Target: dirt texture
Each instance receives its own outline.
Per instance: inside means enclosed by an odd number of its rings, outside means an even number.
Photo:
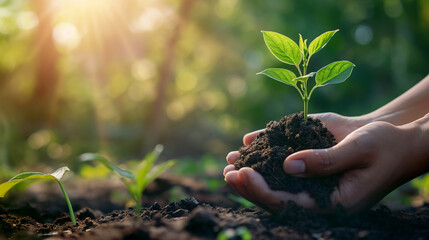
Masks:
[[[319,215],[313,212],[302,208],[290,202],[289,208],[277,214],[271,214],[257,208],[226,208],[221,206],[221,202],[215,204],[205,203],[192,197],[162,205],[157,202],[147,206],[138,215],[133,209],[121,210],[115,210],[105,215],[95,209],[82,208],[77,211],[77,226],[72,225],[68,216],[64,213],[59,213],[56,219],[45,218],[41,220],[38,216],[45,211],[26,206],[28,216],[14,213],[14,209],[0,208],[0,239],[89,239],[93,240],[136,239],[186,240],[199,239],[216,239],[221,232],[227,233],[228,239],[242,239],[239,230],[245,228],[252,235],[252,239],[382,239],[429,239],[429,203],[421,207],[392,212],[387,207],[381,206],[374,210],[370,210],[351,216],[347,216],[339,209],[336,215]],[[229,201],[225,196],[224,201]]]
[[[307,149],[321,149],[331,147],[337,143],[334,137],[322,124],[320,120],[310,117],[305,122],[303,113],[284,116],[279,122],[273,120],[267,124],[266,131],[259,134],[255,140],[248,146],[244,146],[239,149],[240,157],[234,164],[237,170],[243,167],[250,167],[254,169],[262,175],[272,190],[280,190],[295,193],[306,191],[310,196],[314,198],[320,207],[324,208],[331,205],[330,194],[338,184],[339,176],[335,175],[327,177],[321,177],[305,178],[288,175],[284,172],[282,166],[286,157],[295,152]]]

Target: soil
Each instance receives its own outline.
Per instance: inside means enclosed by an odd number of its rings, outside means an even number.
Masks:
[[[334,189],[338,184],[339,176],[335,175],[324,177],[305,178],[288,175],[284,172],[282,166],[286,157],[295,152],[307,149],[320,149],[332,147],[336,144],[335,138],[322,124],[320,120],[310,117],[305,122],[303,113],[297,113],[283,117],[279,122],[275,121],[268,122],[265,132],[260,133],[254,141],[250,145],[241,147],[239,151],[241,156],[234,164],[237,170],[243,167],[250,167],[254,169],[262,175],[272,190],[280,190],[295,193],[306,191],[309,195],[315,199],[320,208],[331,206],[330,195]]]
[[[7,203],[2,201],[0,206],[0,239],[98,239],[102,240],[125,239],[161,239],[166,240],[216,239],[221,231],[233,239],[241,239],[240,231],[244,226],[254,239],[429,239],[429,203],[417,208],[410,208],[399,211],[392,211],[383,206],[347,217],[339,211],[335,216],[320,215],[288,202],[289,208],[277,214],[271,214],[257,208],[244,208],[227,198],[233,192],[226,184],[214,193],[204,188],[201,181],[184,178],[160,178],[152,187],[152,191],[145,194],[144,209],[138,214],[132,209],[126,209],[113,201],[111,197],[104,199],[96,196],[107,196],[114,192],[124,190],[119,184],[101,181],[92,184],[80,183],[75,185],[79,190],[66,186],[76,211],[78,226],[73,226],[66,214],[67,210],[60,192],[42,191],[42,196],[28,190],[25,195],[19,194],[19,199],[38,201],[16,208],[17,200],[12,195]],[[168,201],[168,191],[174,187],[178,187],[187,194],[194,192],[196,196],[173,202]],[[100,208],[83,207],[90,202],[101,202]],[[77,197],[73,193],[92,190],[92,193]],[[106,213],[102,211],[116,206],[122,208]],[[110,190],[106,185],[113,187]]]

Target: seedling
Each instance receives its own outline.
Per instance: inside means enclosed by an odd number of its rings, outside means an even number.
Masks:
[[[255,204],[254,204],[246,199],[242,197],[237,196],[233,194],[227,194],[228,198],[238,203],[245,208],[248,208],[255,207]]]
[[[250,231],[244,226],[241,226],[236,229],[229,228],[224,230],[219,233],[216,239],[219,240],[239,239],[244,240],[250,240],[252,239],[252,235]]]
[[[26,180],[35,179],[46,179],[55,180],[59,185],[66,200],[68,207],[70,215],[71,220],[74,226],[75,224],[76,226],[76,222],[73,209],[71,203],[67,194],[60,180],[66,172],[71,170],[67,167],[61,167],[54,172],[50,174],[46,174],[38,172],[27,172],[21,173],[15,176],[8,181],[0,185],[0,198],[4,197],[6,193],[16,185]]]
[[[315,72],[307,73],[307,67],[312,56],[324,47],[338,30],[326,32],[316,38],[307,47],[307,39],[303,40],[301,34],[299,34],[299,45],[294,42],[293,40],[279,33],[267,31],[262,31],[265,43],[272,54],[279,60],[284,63],[295,66],[300,76],[298,76],[293,72],[287,69],[279,68],[270,68],[264,70],[257,74],[263,74],[277,81],[293,87],[297,89],[304,103],[304,120],[307,121],[308,107],[308,103],[315,89],[330,84],[335,84],[343,82],[350,76],[355,65],[347,60],[333,62]],[[308,79],[314,77],[315,77],[315,85],[308,92]]]
[[[145,156],[141,162],[134,168],[135,170],[131,172],[127,170],[122,169],[116,165],[109,161],[104,157],[98,154],[92,153],[85,153],[80,156],[80,160],[84,162],[87,161],[97,161],[103,164],[112,171],[117,172],[122,178],[135,204],[137,213],[139,213],[142,207],[141,204],[142,193],[149,184],[164,172],[176,163],[174,160],[170,160],[164,163],[154,166],[153,165],[163,150],[163,145],[157,145],[153,151]]]

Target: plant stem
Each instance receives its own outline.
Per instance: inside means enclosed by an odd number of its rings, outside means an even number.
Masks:
[[[70,217],[72,221],[73,225],[76,225],[76,222],[73,209],[71,203],[67,194],[61,182],[59,181],[57,181],[59,184],[63,194],[66,200],[68,207],[70,215]]]
[[[304,63],[306,62],[304,60],[303,67],[303,75],[306,75],[307,73],[307,69],[308,63]]]
[[[308,108],[308,104],[309,98],[308,100],[307,96],[303,99],[304,103],[304,121],[307,121]]]

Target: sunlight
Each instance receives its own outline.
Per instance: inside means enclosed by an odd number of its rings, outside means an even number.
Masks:
[[[72,50],[78,46],[80,42],[81,36],[78,31],[74,24],[66,22],[63,22],[56,25],[53,30],[53,38],[58,50],[68,52]]]

